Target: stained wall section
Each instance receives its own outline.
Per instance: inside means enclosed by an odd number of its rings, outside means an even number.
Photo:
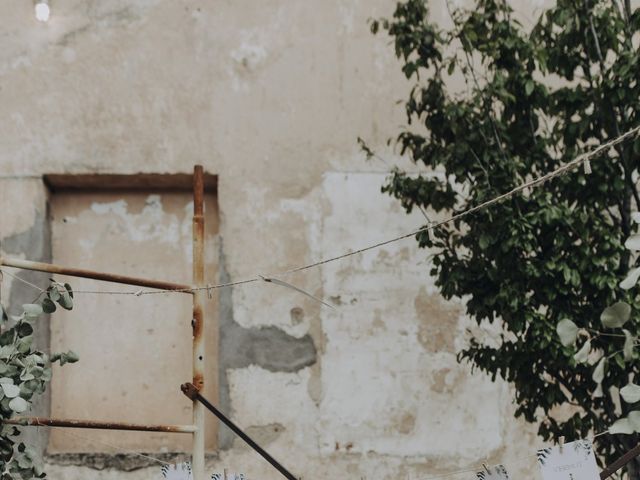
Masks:
[[[116,292],[135,291],[141,288],[75,278],[69,280],[77,291],[110,291],[114,294],[77,294],[75,308],[69,312],[61,311],[51,316],[51,350],[56,351],[74,350],[83,359],[81,363],[54,368],[51,412],[55,418],[72,418],[152,424],[191,424],[191,402],[180,392],[179,385],[192,378],[191,339],[192,300],[190,294],[120,295]],[[192,265],[192,227],[193,203],[189,193],[99,192],[55,192],[51,197],[52,260],[61,265],[80,265],[93,270],[190,284]],[[117,444],[119,448],[136,451],[183,452],[190,449],[190,435],[136,433],[113,431],[90,432],[90,442],[56,428],[51,435],[48,453],[89,453],[105,451],[105,444]],[[208,195],[206,199],[205,266],[207,283],[215,283],[217,276],[217,254],[218,215],[215,195]],[[211,356],[208,371],[218,367],[214,356],[217,322],[216,310],[206,316],[211,324],[205,341]],[[216,447],[210,427],[209,448]],[[206,393],[213,395],[217,390],[212,383]]]

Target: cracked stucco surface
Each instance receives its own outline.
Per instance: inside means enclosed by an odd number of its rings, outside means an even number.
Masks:
[[[218,281],[233,281],[259,274],[267,275],[409,231],[422,224],[420,216],[405,216],[397,204],[379,193],[386,166],[366,161],[355,140],[360,135],[389,160],[403,162],[385,148],[385,140],[404,120],[401,106],[396,104],[408,91],[386,38],[369,34],[367,19],[390,14],[395,3],[390,0],[263,1],[73,0],[53,2],[51,22],[43,26],[34,21],[31,2],[0,2],[0,116],[0,251],[34,259],[48,259],[47,193],[39,177],[46,173],[188,173],[196,162],[218,177],[219,232],[208,253],[218,266]],[[285,280],[338,305],[333,311],[286,289],[260,283],[219,291],[216,310],[220,329],[219,360],[220,406],[267,444],[270,452],[305,478],[397,478],[428,476],[463,467],[483,458],[487,463],[517,457],[535,441],[531,429],[511,419],[510,392],[454,361],[469,325],[459,304],[443,302],[428,275],[428,255],[408,240],[338,263],[288,276]],[[219,454],[209,460],[210,469],[243,470],[252,478],[277,479],[279,474],[222,430]],[[127,459],[101,470],[77,465],[83,458],[49,464],[49,479],[152,479],[156,469],[121,470]],[[6,278],[2,293],[19,303],[26,293]],[[447,22],[444,2],[433,2],[435,17]],[[530,466],[521,466],[513,477],[531,474]],[[119,215],[117,199],[108,212]],[[81,261],[91,264],[90,247]]]

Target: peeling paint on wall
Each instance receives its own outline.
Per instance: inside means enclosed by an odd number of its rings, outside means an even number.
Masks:
[[[317,362],[317,352],[313,339],[307,334],[300,338],[293,337],[276,327],[252,327],[246,328],[236,323],[233,317],[232,288],[228,288],[219,290],[220,317],[220,347],[219,379],[220,401],[223,411],[229,412],[232,408],[229,395],[228,370],[245,368],[254,365],[273,372],[296,372]],[[221,283],[227,283],[231,281],[225,263],[223,243],[222,238],[219,243],[220,252],[219,256],[220,262],[219,270]],[[224,448],[230,448],[232,438],[227,430],[221,428],[220,435],[220,445]]]

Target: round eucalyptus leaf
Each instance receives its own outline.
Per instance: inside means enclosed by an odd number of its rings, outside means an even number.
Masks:
[[[625,247],[630,250],[640,250],[640,234],[636,234],[631,236],[625,241]]]
[[[625,279],[619,284],[620,288],[627,290],[633,288],[637,283],[640,278],[640,267],[631,269]]]
[[[33,343],[33,335],[23,337],[19,338],[16,344],[16,346],[18,350],[21,354],[27,354],[31,348],[31,347]]]
[[[33,327],[29,322],[25,322],[23,321],[16,325],[16,330],[18,334],[21,337],[31,336],[34,330]]]
[[[60,297],[60,293],[57,287],[53,286],[52,286],[47,290],[48,298],[53,301],[58,301]]]
[[[640,432],[640,411],[633,411],[629,413],[627,417],[629,421],[635,432]]]
[[[42,302],[42,306],[43,310],[44,313],[49,314],[55,312],[57,308],[54,302],[49,298],[44,298]]]
[[[610,434],[634,434],[634,429],[628,418],[622,418],[617,420],[614,424],[609,427],[608,432]]]
[[[58,300],[58,304],[62,307],[67,310],[71,310],[73,307],[73,301],[71,296],[67,290],[63,290],[61,293],[61,296]]]
[[[640,401],[640,386],[633,383],[629,383],[624,387],[620,389],[620,395],[626,403],[632,404]]]
[[[7,383],[3,383],[2,382],[1,387],[3,389],[4,393],[7,398],[13,398],[18,396],[20,392],[20,390],[18,386],[11,384]]]
[[[576,324],[572,321],[568,319],[562,319],[557,325],[556,330],[561,342],[564,347],[569,346],[574,344],[577,338],[578,332],[578,328]]]
[[[592,379],[596,384],[601,384],[604,378],[605,374],[605,369],[607,362],[607,357],[603,356],[601,360],[598,363],[592,374]]]
[[[600,319],[604,327],[611,328],[618,328],[624,325],[630,317],[631,311],[630,305],[625,302],[620,301],[605,309],[602,313]]]
[[[29,405],[27,401],[21,397],[15,397],[9,402],[9,406],[14,412],[18,413],[22,413],[27,410]]]

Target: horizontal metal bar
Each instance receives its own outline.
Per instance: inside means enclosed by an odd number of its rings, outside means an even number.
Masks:
[[[68,267],[40,262],[36,262],[14,258],[0,257],[0,265],[28,270],[44,272],[92,279],[115,283],[132,285],[164,290],[188,290],[192,288],[190,285],[127,276]]]
[[[193,425],[151,425],[117,422],[95,421],[68,419],[56,419],[40,417],[17,417],[15,418],[2,420],[2,423],[14,425],[27,426],[41,426],[71,428],[97,429],[135,431],[178,433],[193,433],[198,429]]]

